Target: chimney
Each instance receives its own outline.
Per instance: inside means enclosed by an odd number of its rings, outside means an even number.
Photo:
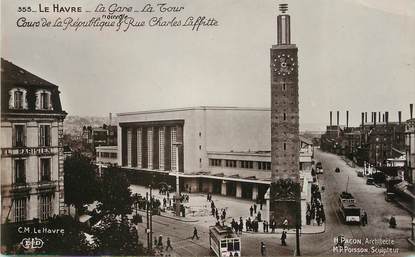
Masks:
[[[385,113],[383,113],[382,116],[382,122],[385,122]]]
[[[364,126],[365,120],[365,114],[363,111],[361,114],[361,118],[362,128]]]
[[[367,123],[367,112],[364,112],[365,119],[365,123]]]
[[[339,111],[337,111],[337,126],[339,126]]]
[[[349,112],[347,109],[346,114],[346,128],[348,128],[349,118]]]
[[[371,112],[371,122],[374,123],[374,112]]]
[[[375,112],[373,113],[374,119],[374,126],[376,126],[376,119],[377,121],[376,117],[377,113]]]
[[[413,104],[410,104],[410,119],[414,118],[413,117]]]
[[[379,117],[378,115],[379,119],[379,124],[381,121],[381,112],[378,112]]]
[[[387,125],[389,121],[389,114],[387,110],[385,113],[385,121]]]
[[[401,119],[402,115],[401,117],[402,113],[401,111],[398,111],[398,121],[400,125],[401,123]]]
[[[332,111],[330,111],[330,128],[332,125]]]
[[[113,125],[112,124],[112,114],[110,111],[109,116],[109,126]]]

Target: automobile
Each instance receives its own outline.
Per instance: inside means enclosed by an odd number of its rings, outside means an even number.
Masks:
[[[367,185],[373,185],[374,183],[374,178],[372,176],[368,176],[366,182]]]
[[[357,170],[357,176],[360,177],[364,177],[364,173],[363,170]]]
[[[335,170],[336,173],[340,173],[340,170],[337,166]]]
[[[395,193],[391,192],[385,192],[385,201],[389,201],[388,202],[392,201],[395,196]]]
[[[316,167],[316,173],[319,174],[323,174],[323,170],[322,163],[321,162],[317,162]]]

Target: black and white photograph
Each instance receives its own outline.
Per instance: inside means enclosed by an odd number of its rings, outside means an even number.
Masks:
[[[227,257],[252,256],[415,256],[415,121],[413,106],[415,102],[415,0],[169,0],[58,0],[3,0],[1,4],[1,170],[1,255],[113,256],[161,256],[165,257],[208,256]]]

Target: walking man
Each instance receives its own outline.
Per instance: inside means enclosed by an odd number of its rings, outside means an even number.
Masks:
[[[286,246],[287,245],[286,242],[287,233],[285,230],[282,232],[281,239],[281,244],[282,246]]]
[[[192,239],[192,241],[195,237],[199,240],[198,232],[196,227],[194,227],[194,229]]]
[[[253,214],[253,207],[251,205],[250,210],[250,215],[252,218]]]
[[[257,206],[254,202],[254,207],[253,205],[254,209],[254,213],[257,213]]]
[[[167,239],[166,245],[167,243],[166,250],[166,251],[170,248],[172,251],[173,249],[172,245],[171,247],[171,242],[169,236]]]

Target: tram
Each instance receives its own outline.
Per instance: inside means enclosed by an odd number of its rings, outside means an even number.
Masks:
[[[241,241],[239,236],[233,231],[231,227],[225,226],[216,225],[209,227],[209,239],[210,249],[214,252],[217,257],[226,257],[241,256]]]
[[[354,198],[351,193],[346,192],[342,192],[339,196],[339,208],[342,215],[345,223],[359,223],[360,221],[361,215],[361,208],[357,206],[356,200]]]

